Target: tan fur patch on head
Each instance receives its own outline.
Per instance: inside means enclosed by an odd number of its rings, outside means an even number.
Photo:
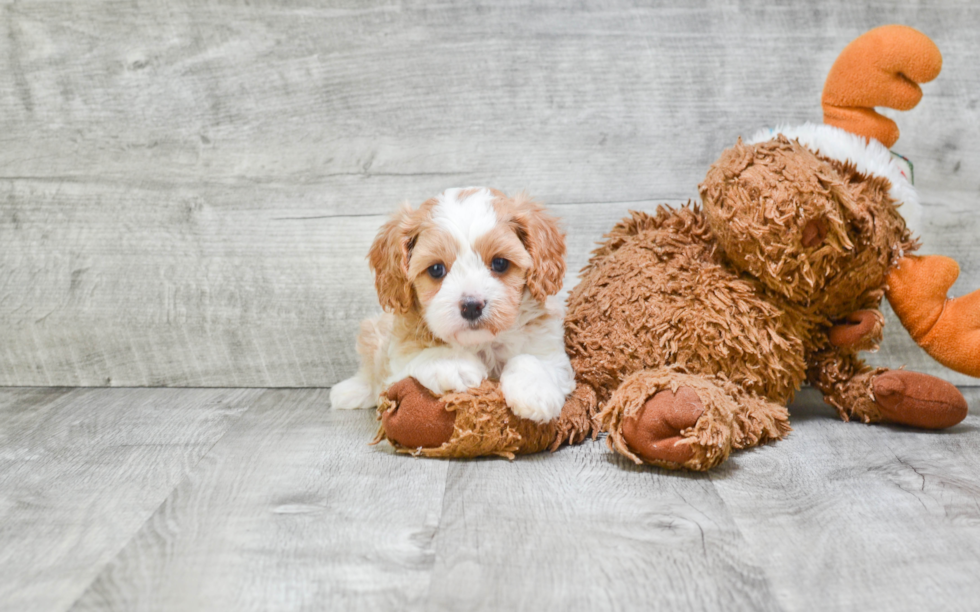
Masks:
[[[425,227],[432,224],[431,219],[432,210],[438,203],[437,199],[431,198],[414,210],[405,201],[380,230],[372,244],[368,255],[369,263],[375,274],[375,286],[381,306],[387,311],[397,314],[404,314],[415,308],[415,298],[411,280],[414,276],[410,267],[417,240]]]
[[[504,258],[523,271],[532,265],[531,257],[514,228],[509,225],[498,225],[489,232],[479,237],[473,245],[475,250],[479,253],[485,264],[490,267],[494,258]]]
[[[503,285],[505,289],[505,297],[496,301],[490,315],[484,323],[485,327],[495,334],[511,327],[519,314],[522,297],[526,282],[527,271],[532,264],[532,259],[512,226],[500,223],[489,232],[479,237],[473,246],[475,250],[480,256],[484,264]],[[506,260],[510,263],[504,272],[493,271],[493,261],[498,258]]]
[[[436,264],[443,264],[447,275],[455,262],[460,247],[455,238],[442,229],[431,223],[425,223],[423,227],[415,246],[409,266],[408,278],[415,288],[419,300],[423,306],[431,301],[441,286],[443,279],[434,279],[427,272],[428,268]]]
[[[501,223],[511,227],[524,247],[530,258],[530,265],[526,270],[526,282],[529,290],[534,298],[542,302],[550,295],[555,295],[562,287],[566,267],[565,258],[566,248],[564,236],[560,229],[557,219],[547,212],[544,207],[521,193],[510,199],[496,191],[493,206]]]
[[[413,210],[406,202],[394,213],[390,219],[380,230],[372,244],[368,255],[369,263],[375,275],[375,286],[381,306],[387,311],[399,314],[407,312],[412,306],[413,300],[411,285],[408,279],[408,267],[411,250],[425,216],[420,210]]]

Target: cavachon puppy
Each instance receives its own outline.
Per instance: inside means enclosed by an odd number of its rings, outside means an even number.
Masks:
[[[543,423],[558,418],[567,395],[574,391],[574,375],[564,347],[563,306],[554,296],[560,290],[566,268],[564,237],[555,219],[539,204],[520,194],[513,198],[489,188],[451,189],[413,209],[405,203],[381,229],[368,254],[379,300],[386,313],[362,322],[357,346],[362,362],[358,373],[331,389],[332,407],[346,409],[375,407],[380,394],[393,384],[411,377],[435,395],[477,387],[487,378],[499,380],[507,405],[515,415]]]

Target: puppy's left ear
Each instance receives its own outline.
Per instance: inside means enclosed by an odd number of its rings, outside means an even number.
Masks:
[[[542,303],[548,296],[556,294],[561,288],[566,270],[565,256],[566,252],[565,239],[557,220],[540,205],[521,193],[514,198],[515,210],[511,222],[530,256],[532,262],[526,276],[526,283],[533,297]]]

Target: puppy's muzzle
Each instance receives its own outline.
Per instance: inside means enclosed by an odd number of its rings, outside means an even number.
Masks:
[[[460,302],[460,311],[463,318],[471,322],[479,319],[486,305],[486,302],[482,300],[474,298],[463,298]]]

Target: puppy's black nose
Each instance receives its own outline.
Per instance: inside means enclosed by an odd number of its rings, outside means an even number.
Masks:
[[[460,303],[460,310],[463,318],[470,321],[474,321],[480,317],[485,306],[485,302],[481,300],[473,298],[463,298]]]

